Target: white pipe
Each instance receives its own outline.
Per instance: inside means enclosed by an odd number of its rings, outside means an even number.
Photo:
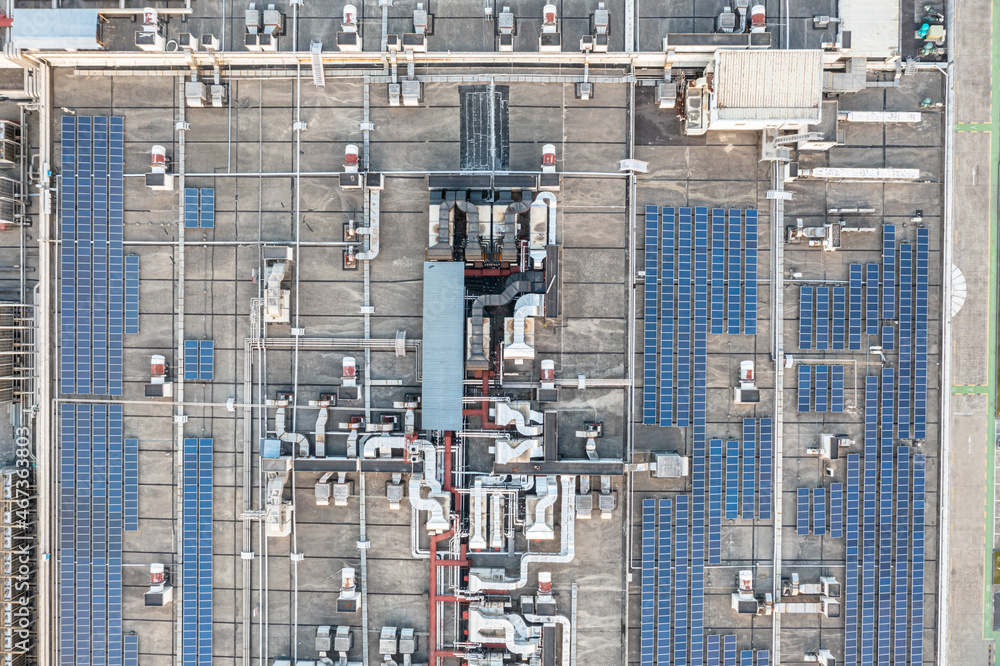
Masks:
[[[416,511],[427,511],[431,514],[426,523],[426,530],[437,533],[447,531],[451,528],[450,513],[447,509],[451,501],[451,494],[442,491],[441,481],[437,479],[436,470],[436,463],[437,451],[434,445],[426,440],[416,440],[411,445],[411,450],[418,451],[423,462],[423,474],[413,473],[408,483],[409,500]],[[422,497],[421,489],[426,485],[429,490],[427,498]]]
[[[560,553],[527,553],[521,558],[519,577],[515,579],[506,578],[500,569],[500,575],[493,576],[493,569],[469,569],[469,592],[477,592],[485,590],[510,591],[522,587],[527,583],[529,563],[564,563],[572,561],[575,555],[575,527],[576,495],[575,491],[576,477],[571,475],[563,475],[561,479],[563,496],[562,501],[562,518],[561,548]]]
[[[325,457],[326,431],[326,425],[328,418],[328,409],[325,407],[321,407],[318,413],[315,430],[315,455],[318,457]]]
[[[379,457],[379,451],[385,449],[405,449],[407,445],[405,436],[397,436],[383,435],[381,436],[372,436],[367,438],[363,445],[362,452],[363,458],[368,459],[373,459]],[[380,456],[384,458],[391,457],[391,452],[389,456]]]
[[[493,634],[502,631],[504,636],[504,645],[509,652],[520,655],[532,655],[539,649],[537,640],[529,640],[533,637],[529,628],[523,618],[515,614],[501,614],[490,608],[484,608],[480,606],[470,607],[470,633],[469,640],[476,642],[492,642]],[[490,635],[484,635],[482,630],[488,630]]]
[[[522,413],[510,407],[508,403],[499,402],[495,404],[495,421],[498,426],[504,426],[514,423],[517,430],[520,434],[527,436],[538,436],[542,434],[542,425],[537,425],[533,426],[528,424],[529,420],[538,423],[542,423],[543,415],[539,412],[529,411],[529,419],[526,419]]]
[[[495,463],[502,465],[520,457],[530,451],[529,458],[538,455],[542,453],[542,444],[540,440],[532,438],[520,440],[515,447],[507,439],[499,439],[495,441],[494,448]]]
[[[469,542],[469,548],[475,550],[484,550],[487,546],[485,535],[485,493],[482,484],[482,478],[476,478],[471,495],[471,513],[470,518],[471,526]]]

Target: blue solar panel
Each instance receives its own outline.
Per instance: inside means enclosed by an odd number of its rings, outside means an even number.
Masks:
[[[828,366],[824,365],[817,365],[815,369],[816,380],[815,385],[815,412],[826,412],[828,407],[828,391],[829,385]]]
[[[215,193],[214,188],[201,188],[200,193],[199,220],[201,228],[214,228],[215,216]]]
[[[721,563],[721,527],[723,504],[722,481],[723,483],[723,447],[721,439],[714,439],[709,442],[708,497],[708,564],[717,565]]]
[[[740,666],[753,666],[753,660],[754,654],[753,650],[742,650],[740,654]]]
[[[849,342],[848,346],[850,350],[860,350],[862,346],[862,266],[858,264],[851,264],[849,274],[850,278],[849,289]]]
[[[675,663],[686,663],[688,655],[687,641],[688,629],[688,587],[689,575],[688,571],[689,563],[688,541],[689,537],[689,496],[681,495],[676,498],[673,542],[675,551],[674,574],[674,634],[673,639]]]
[[[660,319],[660,357],[659,422],[661,426],[674,426],[674,346],[675,308],[674,304],[675,292],[674,277],[675,231],[675,213],[673,208],[663,207],[662,212],[661,258],[662,262]]]
[[[197,188],[186,188],[184,195],[184,224],[185,228],[198,228],[198,207],[199,193]]]
[[[846,313],[846,291],[844,287],[840,286],[835,286],[832,290],[832,348],[835,350],[845,350]]]
[[[690,424],[691,408],[691,383],[692,379],[691,364],[692,340],[691,330],[692,324],[692,219],[690,208],[681,208],[679,216],[679,236],[677,270],[678,284],[677,313],[678,317],[677,330],[677,363],[676,382],[677,392],[676,425],[687,428]]]
[[[924,454],[914,454],[912,458],[913,472],[912,500],[913,524],[911,534],[911,604],[910,627],[910,664],[923,664],[924,584],[924,562],[925,472],[926,459]]]
[[[754,209],[747,209],[745,213],[745,262],[744,273],[745,287],[744,310],[744,334],[756,334],[757,302],[758,220],[758,212]]]
[[[757,666],[770,666],[770,652],[767,650],[759,650],[756,652]]]
[[[843,484],[839,483],[832,483],[830,489],[830,531],[829,536],[832,538],[843,538]]]
[[[811,404],[812,367],[801,363],[798,368],[798,413],[810,412]]]
[[[728,304],[727,333],[732,334],[740,334],[741,295],[741,261],[742,249],[741,212],[737,209],[730,209],[728,215]]]
[[[895,554],[894,616],[895,628],[893,642],[894,663],[906,663],[906,644],[908,613],[909,532],[910,471],[909,467],[910,451],[909,447],[898,447],[896,487],[897,496],[895,517],[896,523]]]
[[[696,208],[694,236],[694,268],[693,361],[692,420],[694,441],[696,448],[700,443],[703,463],[706,442],[705,431],[706,419],[708,305],[708,210],[704,207]],[[698,614],[692,613],[692,649],[697,650],[697,657],[693,661],[697,666],[703,652]],[[704,494],[694,500],[696,511],[699,503],[702,516],[701,526],[703,529]],[[693,518],[697,525],[698,517]]]
[[[715,634],[707,635],[706,660],[706,666],[721,666],[721,655],[720,636]],[[665,666],[670,663],[668,661],[663,661],[661,662]]]
[[[183,505],[182,514],[183,536],[183,588],[185,592],[182,603],[183,618],[182,624],[183,662],[187,664],[197,664],[198,618],[198,538],[199,534],[198,513],[198,440],[194,438],[185,438],[183,448]]]
[[[826,514],[826,496],[824,488],[815,488],[812,493],[813,511],[813,526],[812,530],[814,535],[826,535],[826,523],[827,519]]]
[[[642,499],[642,534],[641,553],[642,563],[640,633],[640,663],[644,666],[653,666],[654,656],[655,627],[654,622],[654,589],[656,578],[655,550],[656,508],[654,499]]]
[[[809,286],[801,286],[800,291],[799,316],[799,349],[806,350],[812,349],[813,343],[813,288]]]
[[[906,439],[910,438],[911,409],[911,394],[913,327],[913,247],[909,244],[900,244],[899,277],[900,281],[899,298],[899,332],[898,341],[899,371],[897,385],[897,429],[899,439]]]
[[[858,658],[859,581],[858,576],[859,554],[860,494],[860,458],[858,454],[849,454],[847,458],[846,533],[846,560],[844,616],[845,620],[845,665],[857,666]]]
[[[737,651],[736,646],[736,637],[733,635],[727,635],[722,637],[723,645],[723,660],[724,666],[736,666]]]
[[[658,208],[653,205],[647,205],[645,215],[645,253],[644,302],[644,364],[643,387],[643,425],[652,425],[656,424],[656,413],[657,347],[658,295],[657,290],[659,258],[657,252],[659,247],[658,232]]]
[[[726,273],[725,250],[725,209],[715,208],[712,212],[712,246],[711,333],[716,334],[721,334],[725,332],[725,283]]]
[[[198,351],[199,345],[197,340],[184,340],[184,357],[183,361],[184,369],[184,376],[185,380],[198,380]]]
[[[201,340],[199,344],[198,373],[198,379],[205,381],[211,381],[214,377],[214,342],[211,340]]]
[[[729,440],[726,445],[726,460],[725,517],[728,519],[735,519],[738,517],[739,491],[739,442],[734,440]]]
[[[123,509],[124,531],[138,531],[138,472],[139,468],[138,439],[125,439],[124,443],[123,486]]]
[[[896,278],[895,271],[895,231],[895,225],[883,225],[882,286],[882,318],[892,320],[896,319],[895,308],[895,282]]]
[[[742,496],[741,519],[755,519],[755,505],[757,497],[756,478],[756,423],[754,419],[744,418],[743,423],[742,479]]]
[[[877,650],[879,663],[889,663],[891,658],[892,574],[893,536],[893,486],[894,482],[893,461],[893,427],[894,373],[891,368],[884,368],[882,372],[881,397],[881,442],[879,452],[879,533],[878,556],[878,629]]]
[[[213,439],[201,438],[198,445],[198,630],[198,665],[203,666],[211,666],[212,658],[212,547],[213,454]]]
[[[869,263],[866,267],[866,333],[869,335],[878,335],[879,331],[879,265],[875,263]]]
[[[670,619],[671,603],[671,567],[672,505],[670,499],[660,499],[658,509],[659,514],[658,537],[657,564],[658,577],[657,581],[656,664],[669,664],[671,633]]]
[[[916,316],[914,342],[914,362],[913,435],[914,439],[924,439],[926,435],[928,364],[928,352],[929,280],[929,230],[925,228],[917,229],[916,264]]]
[[[810,492],[808,488],[797,488],[796,531],[798,535],[809,535],[810,514],[809,516],[810,509],[809,505],[810,497]]]
[[[844,410],[844,366],[839,365],[835,365],[831,367],[831,412],[836,413],[842,413]]]
[[[763,417],[760,421],[760,460],[759,483],[759,495],[758,518],[762,520],[771,520],[773,459],[772,438],[772,419]]]
[[[816,350],[826,350],[829,348],[830,338],[829,328],[830,324],[830,288],[826,286],[820,286],[816,288],[816,305],[815,326]]]
[[[139,257],[135,255],[124,256],[124,334],[139,334]]]
[[[894,350],[895,330],[894,326],[883,326],[881,330],[881,345],[884,351],[890,351]]]
[[[138,636],[135,634],[130,634],[123,637],[124,643],[124,662],[123,660],[124,666],[139,666],[138,653]]]

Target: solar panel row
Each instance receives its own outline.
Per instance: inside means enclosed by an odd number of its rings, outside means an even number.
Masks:
[[[722,510],[723,446],[721,439],[712,439],[709,443],[708,500],[708,564],[713,565],[721,564],[721,532]]]
[[[869,263],[866,267],[866,335],[879,335],[879,265],[876,263]]]
[[[661,426],[670,426],[674,424],[674,387],[675,383],[674,372],[674,340],[675,286],[674,282],[675,264],[675,212],[673,208],[663,207],[662,214],[661,259],[662,263],[660,320],[661,324],[660,335],[660,382],[659,397],[660,409],[659,422]]]
[[[829,370],[827,365],[817,365],[815,369],[816,380],[815,383],[815,412],[826,412],[828,407],[829,381]]]
[[[895,628],[893,642],[893,663],[906,663],[907,646],[906,642],[908,617],[909,565],[909,541],[910,463],[910,448],[900,446],[897,450],[896,487],[896,531],[894,611]]]
[[[891,659],[892,549],[893,545],[893,485],[895,480],[893,474],[893,426],[894,372],[892,368],[884,368],[882,372],[881,391],[881,416],[879,458],[879,531],[878,558],[878,636],[877,651],[879,663],[889,663]]]
[[[726,251],[725,243],[726,239],[726,224],[725,209],[715,208],[712,212],[712,279],[711,332],[715,334],[723,334],[725,330],[725,311]]]
[[[725,666],[736,666],[736,658],[737,654],[736,647],[736,637],[733,635],[726,635],[722,637],[723,645],[723,662]]]
[[[657,584],[657,604],[656,657],[656,664],[670,664],[671,629],[670,615],[671,605],[671,548],[672,526],[672,504],[670,499],[660,499],[659,504],[659,514],[657,560],[658,579]]]
[[[124,258],[124,334],[139,334],[139,257],[135,255],[129,255]]]
[[[929,230],[925,228],[917,229],[916,262],[916,314],[914,342],[914,361],[913,438],[919,440],[926,438],[927,385],[928,379],[928,327],[929,305],[928,299],[929,291]]]
[[[728,440],[726,446],[725,518],[730,519],[736,519],[738,516],[739,494],[739,442],[734,440]]]
[[[658,295],[657,291],[658,273],[658,210],[656,206],[647,205],[645,212],[645,266],[644,289],[644,342],[643,407],[642,416],[644,425],[652,425],[656,423],[657,348]]]
[[[845,593],[844,615],[845,619],[845,666],[856,666],[858,659],[859,582],[858,572],[859,562],[860,512],[860,455],[850,453],[847,458],[846,552]]]
[[[895,259],[896,251],[896,230],[895,225],[883,225],[882,285],[882,319],[892,320],[896,318],[895,296],[896,290],[896,263]]]
[[[102,664],[121,666],[123,662],[122,597],[123,466],[122,409],[120,405],[86,405],[62,404],[60,413],[59,628],[59,664]]]
[[[205,438],[185,438],[183,450],[183,534],[184,538],[183,559],[183,588],[182,651],[184,664],[210,665],[212,656],[212,514],[213,440]]]
[[[755,519],[755,506],[757,498],[756,469],[756,420],[745,418],[743,424],[742,473],[742,492],[741,519]]]
[[[863,486],[862,537],[861,636],[861,664],[874,664],[875,650],[876,559],[877,552],[876,535],[877,517],[876,513],[878,444],[878,397],[879,377],[869,375],[866,379],[865,408],[864,475]]]
[[[123,471],[124,525],[124,531],[138,531],[138,474],[139,466],[138,439],[124,439]]]
[[[689,556],[689,496],[683,495],[676,498],[673,542],[675,551],[674,572],[674,587],[673,604],[675,609],[673,631],[674,663],[687,663],[688,655],[687,639],[688,627]]]
[[[744,275],[745,287],[744,310],[744,334],[755,335],[757,331],[756,323],[757,315],[757,273],[758,251],[758,210],[748,208],[745,212],[744,257]]]
[[[830,538],[843,538],[843,483],[833,483],[830,487]]]
[[[798,412],[802,413],[810,411],[811,407],[812,367],[801,363],[798,367],[798,384],[797,388],[798,394]]]
[[[655,500],[647,498],[642,501],[641,583],[640,614],[640,665],[645,666],[654,666],[654,644],[655,636],[654,613],[654,588],[656,577],[656,567],[655,563],[656,549],[655,537],[656,519]]]
[[[60,261],[60,392],[73,394],[122,395],[122,350],[124,295],[123,234],[123,118],[64,116],[61,123],[61,187],[60,224],[61,238]]]
[[[830,344],[830,288],[826,286],[818,286],[816,289],[816,314],[815,323],[816,349],[822,351],[828,349]]]
[[[835,350],[845,350],[846,309],[846,289],[842,286],[834,286],[832,290],[832,348]]]
[[[910,438],[911,408],[912,347],[913,315],[913,247],[909,244],[900,244],[899,267],[899,300],[898,375],[897,390],[897,435],[900,440]]]
[[[797,488],[796,518],[796,533],[799,535],[809,535],[809,506],[810,492],[808,488]]]
[[[844,366],[839,365],[835,365],[831,367],[831,412],[836,413],[842,413],[844,410]]]
[[[862,266],[858,264],[851,264],[849,271],[849,324],[848,328],[849,338],[848,349],[853,350],[860,350],[862,346],[861,336],[862,332],[861,320],[862,316]]]
[[[825,535],[827,530],[826,501],[826,493],[825,488],[814,488],[812,495],[813,525],[812,530],[814,535]]]
[[[692,212],[690,208],[680,208],[678,226],[678,255],[677,266],[678,288],[677,315],[677,351],[676,376],[677,400],[675,425],[687,428],[690,424],[691,393],[692,313]]]
[[[926,456],[922,454],[914,454],[912,458],[913,472],[912,498],[911,563],[912,570],[911,577],[910,653],[910,664],[923,664],[924,576],[924,560],[925,478]]]
[[[810,286],[801,286],[800,291],[799,316],[799,349],[804,350],[808,350],[812,349],[813,343],[813,288]]]
[[[760,454],[758,519],[771,520],[772,498],[773,461],[772,422],[771,418],[762,418],[760,422]]]
[[[728,301],[727,333],[733,335],[740,333],[741,277],[741,251],[742,247],[741,218],[740,209],[729,209],[728,214]]]

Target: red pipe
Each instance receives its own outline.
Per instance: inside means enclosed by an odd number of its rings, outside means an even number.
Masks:
[[[468,566],[467,553],[467,544],[461,544],[459,560],[437,560],[437,543],[454,536],[454,529],[447,532],[430,537],[429,600],[429,662],[431,666],[438,666],[438,656],[445,657],[454,656],[454,653],[437,651],[436,618],[437,605],[438,601],[453,602],[460,601],[457,597],[437,594],[437,568],[443,566]],[[452,482],[452,432],[446,431],[444,435],[444,479],[443,486],[452,496],[452,504],[453,508],[457,497],[454,492]]]

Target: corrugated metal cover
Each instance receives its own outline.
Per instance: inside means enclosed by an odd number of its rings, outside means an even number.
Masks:
[[[842,21],[841,30],[851,32],[851,44],[848,54],[860,57],[884,59],[899,51],[900,20],[901,0],[840,0],[839,11]]]
[[[460,430],[462,426],[462,404],[464,369],[464,262],[425,262],[423,288],[422,380],[421,427],[425,430]]]
[[[746,119],[788,119],[819,118],[822,98],[822,52],[818,50],[721,51],[716,54],[714,110],[719,118],[731,120]]]
[[[17,8],[14,14],[10,43],[13,47],[22,49],[57,50],[93,50],[103,48],[97,40],[98,9],[67,8],[53,9]]]

